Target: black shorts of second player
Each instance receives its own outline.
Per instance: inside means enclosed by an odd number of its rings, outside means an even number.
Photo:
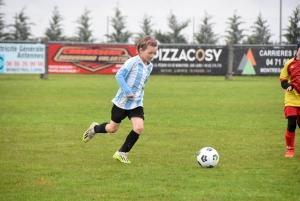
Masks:
[[[127,117],[130,119],[133,117],[139,117],[145,120],[144,115],[144,111],[142,106],[129,110],[127,110],[117,107],[114,103],[113,106],[111,110],[111,120],[115,122],[116,123],[121,123],[121,121]]]

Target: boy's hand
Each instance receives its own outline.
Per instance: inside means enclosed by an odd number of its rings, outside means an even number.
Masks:
[[[133,93],[132,93],[128,95],[127,98],[134,98],[135,97]]]
[[[292,88],[294,87],[290,86],[284,91],[290,91],[294,89]]]

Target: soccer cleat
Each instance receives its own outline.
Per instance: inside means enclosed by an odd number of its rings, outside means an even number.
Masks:
[[[100,125],[96,122],[93,122],[87,130],[83,135],[83,142],[87,143],[88,141],[92,139],[95,134],[96,134],[94,128],[96,125]]]
[[[287,150],[286,155],[285,153],[285,157],[290,157],[290,158],[294,156],[294,150]]]
[[[127,153],[123,152],[121,152],[117,151],[113,156],[113,160],[114,159],[118,160],[123,163],[129,163],[127,164],[132,163],[128,160],[127,156]]]

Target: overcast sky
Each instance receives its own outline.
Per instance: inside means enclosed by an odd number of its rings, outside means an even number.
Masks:
[[[5,14],[4,19],[6,24],[14,24],[14,16],[18,13],[25,7],[25,14],[29,17],[29,21],[35,24],[31,29],[32,34],[36,37],[42,37],[49,26],[49,21],[51,20],[54,7],[57,6],[59,12],[63,18],[62,24],[65,36],[74,36],[77,28],[76,20],[84,13],[85,8],[90,11],[91,24],[91,28],[94,38],[99,42],[106,42],[105,34],[114,32],[112,27],[107,25],[108,17],[113,17],[115,13],[114,8],[118,5],[122,16],[126,16],[126,29],[133,33],[141,32],[141,24],[145,14],[151,16],[151,20],[154,30],[159,30],[162,32],[166,32],[170,31],[167,19],[171,12],[176,16],[178,21],[182,22],[190,19],[191,21],[188,27],[182,32],[187,38],[190,43],[192,41],[193,31],[197,32],[206,12],[213,17],[209,23],[214,23],[213,31],[221,36],[225,36],[225,31],[227,27],[228,18],[233,16],[235,11],[237,15],[242,17],[243,24],[239,27],[247,30],[244,34],[250,34],[249,30],[256,20],[260,11],[262,14],[262,18],[267,21],[272,34],[271,42],[279,42],[280,28],[280,0],[153,0],[149,1],[141,0],[3,0],[5,5],[1,7],[1,13]],[[289,19],[298,4],[300,6],[300,0],[282,0],[282,28],[285,29],[289,24]],[[225,44],[225,38],[221,38],[218,44]],[[286,41],[283,36],[281,41]]]

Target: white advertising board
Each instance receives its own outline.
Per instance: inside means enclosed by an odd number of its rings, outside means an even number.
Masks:
[[[0,74],[45,74],[45,60],[48,58],[45,58],[45,45],[41,44],[6,44],[0,43]]]

